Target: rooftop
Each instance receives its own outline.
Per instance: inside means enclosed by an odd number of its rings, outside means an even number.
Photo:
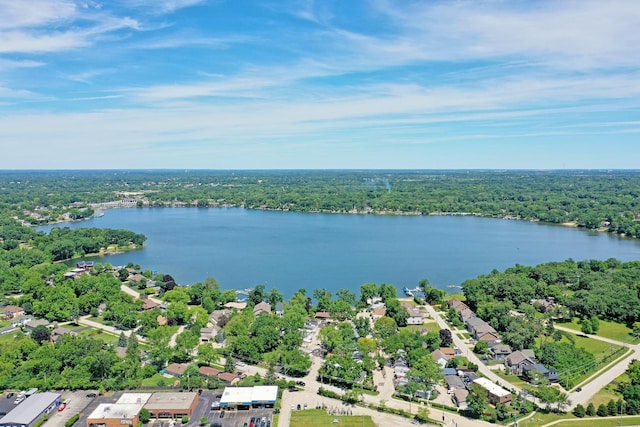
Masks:
[[[45,409],[56,402],[61,396],[59,393],[47,392],[38,393],[31,396],[13,409],[0,419],[0,423],[3,424],[29,425],[34,421],[35,417],[42,413]]]
[[[189,409],[197,397],[197,392],[158,392],[153,394],[144,406],[146,408],[150,410],[169,409]]]
[[[123,393],[116,403],[119,404],[146,403],[152,395],[151,393]]]
[[[501,387],[496,384],[485,378],[476,378],[473,382],[479,385],[495,396],[502,397],[512,394],[510,392]]]
[[[121,403],[104,403],[99,405],[88,417],[89,420],[100,419],[131,419],[138,415],[140,411],[143,407],[143,403],[127,403],[129,404]]]

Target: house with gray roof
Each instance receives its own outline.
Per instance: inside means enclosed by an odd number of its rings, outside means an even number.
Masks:
[[[60,393],[48,392],[33,394],[0,419],[0,427],[32,427],[38,423],[44,416],[51,413],[57,407],[60,402]]]

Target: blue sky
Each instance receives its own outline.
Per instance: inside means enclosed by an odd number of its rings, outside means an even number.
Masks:
[[[0,0],[0,168],[206,168],[210,169],[301,168],[523,168],[546,169],[579,168],[639,168],[640,143],[640,0],[515,1],[305,0]]]

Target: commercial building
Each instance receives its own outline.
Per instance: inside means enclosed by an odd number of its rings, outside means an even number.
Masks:
[[[472,382],[479,385],[486,390],[488,394],[489,402],[494,405],[498,403],[506,403],[512,400],[512,394],[508,391],[487,379],[485,378],[477,378]]]
[[[151,393],[124,393],[116,403],[99,404],[97,408],[90,414],[87,420],[87,427],[122,427],[128,425],[134,426],[140,422],[139,418],[139,414],[142,408],[151,397]]]
[[[140,411],[144,408],[148,410],[152,419],[179,419],[185,416],[192,417],[198,403],[199,397],[197,392],[159,392],[155,393],[125,393],[113,404],[100,404],[88,417],[86,427],[122,427],[128,425],[134,426],[138,424]]]
[[[35,393],[29,397],[0,419],[0,427],[32,427],[46,415],[53,411],[60,404],[60,394],[51,392]]]
[[[199,398],[197,392],[158,392],[153,394],[144,406],[150,413],[152,419],[165,419],[169,418],[178,419],[184,416],[191,418],[198,403]]]
[[[269,408],[274,406],[277,398],[278,386],[254,386],[252,387],[226,387],[220,400],[220,406],[224,409],[248,409],[252,406],[256,408]]]

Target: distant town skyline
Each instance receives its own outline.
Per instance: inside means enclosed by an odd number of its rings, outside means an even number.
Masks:
[[[634,0],[462,1],[341,0],[241,1],[221,0],[0,0],[0,169],[596,169],[637,169],[640,141],[640,2]]]

